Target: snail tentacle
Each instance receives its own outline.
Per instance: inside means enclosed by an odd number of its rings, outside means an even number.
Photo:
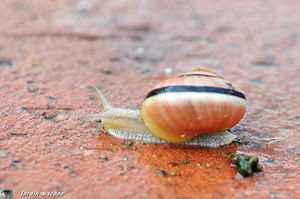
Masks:
[[[113,108],[113,107],[109,101],[105,96],[97,87],[93,87],[96,91],[98,94],[99,99],[103,106],[105,111],[107,111],[112,108]]]
[[[109,101],[102,92],[101,90],[96,87],[91,87],[94,89],[95,89],[98,95],[98,98],[101,103],[103,106],[105,112],[98,113],[94,114],[88,114],[81,117],[80,119],[87,121],[101,121],[102,118],[106,116],[104,115],[109,115],[108,112],[109,110],[113,109],[113,107]]]

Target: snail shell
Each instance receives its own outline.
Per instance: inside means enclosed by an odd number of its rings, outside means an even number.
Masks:
[[[242,118],[245,113],[246,107],[245,94],[233,89],[232,85],[221,77],[210,71],[198,69],[189,73],[186,73],[159,83],[153,90],[149,92],[142,106],[142,115],[145,125],[157,136],[173,142],[185,142],[200,134],[212,132],[217,132],[229,129],[238,123]]]
[[[105,130],[114,137],[130,140],[136,140],[151,143],[174,143],[192,146],[211,147],[217,147],[231,143],[237,137],[227,131],[242,119],[246,110],[246,98],[244,94],[236,89],[227,81],[222,77],[209,70],[197,69],[191,72],[185,73],[161,82],[148,93],[142,105],[141,111],[137,110],[114,108],[103,95],[100,90],[96,89],[104,106],[105,112],[84,117],[90,120],[100,120]]]

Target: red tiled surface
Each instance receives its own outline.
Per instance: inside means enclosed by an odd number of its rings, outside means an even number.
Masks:
[[[2,0],[0,7],[0,188],[12,188],[17,199],[22,191],[65,191],[64,198],[247,198],[300,198],[300,158],[299,137],[300,115],[299,97],[300,89],[300,40],[300,1],[281,1],[208,1],[107,1],[93,0],[90,8],[74,0],[18,0]],[[87,113],[101,112],[102,108],[95,98],[95,92],[85,87],[92,85],[102,88],[115,106],[139,108],[147,91],[159,81],[168,77],[164,72],[167,67],[173,70],[172,75],[190,70],[204,63],[211,64],[215,71],[223,75],[246,93],[249,100],[248,110],[244,120],[232,131],[239,134],[241,142],[216,149],[194,149],[165,146],[145,145],[136,142],[131,148],[121,141],[105,134],[97,135],[97,125],[93,122],[81,122],[77,118]],[[245,152],[259,155],[264,171],[249,178],[241,179],[236,176],[236,170],[230,166],[229,153]],[[168,176],[159,175],[162,169],[168,172]]]

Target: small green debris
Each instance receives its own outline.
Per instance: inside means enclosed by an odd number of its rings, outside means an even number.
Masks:
[[[239,170],[238,171],[241,175],[246,176],[248,176],[252,174],[252,169],[249,163],[248,162],[245,158],[246,157],[240,156],[239,155],[236,162],[236,166],[237,165]]]
[[[249,164],[254,172],[258,172],[262,170],[262,167],[259,163],[259,161],[258,156],[252,156],[249,160],[249,162],[248,160]]]
[[[262,169],[261,164],[260,166],[258,156],[254,155],[240,154],[233,154],[229,157],[232,159],[234,165],[238,168],[238,172],[244,177],[252,175],[255,172],[260,172]]]

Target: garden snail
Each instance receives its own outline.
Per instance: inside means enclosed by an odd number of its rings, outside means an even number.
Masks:
[[[105,111],[101,113],[86,116],[87,120],[101,121],[104,128],[109,134],[115,137],[127,140],[135,140],[150,143],[172,143],[190,146],[209,147],[217,147],[231,143],[237,137],[227,131],[242,119],[246,110],[246,98],[244,94],[236,89],[222,77],[207,69],[197,69],[190,72],[179,75],[161,82],[148,93],[142,105],[141,111],[128,109],[114,108],[100,90],[96,89],[102,102]]]

